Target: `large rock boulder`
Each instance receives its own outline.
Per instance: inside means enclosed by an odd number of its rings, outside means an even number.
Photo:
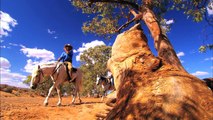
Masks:
[[[106,119],[119,119],[123,120],[126,119],[130,120],[137,119],[162,119],[166,120],[183,119],[191,119],[208,120],[213,119],[213,95],[211,90],[207,88],[204,82],[197,78],[187,73],[187,72],[178,70],[174,67],[166,63],[159,58],[155,57],[150,50],[147,43],[147,39],[142,30],[139,23],[129,30],[117,36],[116,40],[112,48],[112,56],[108,62],[108,67],[112,73],[114,77],[117,94],[117,100],[114,107],[107,115]]]

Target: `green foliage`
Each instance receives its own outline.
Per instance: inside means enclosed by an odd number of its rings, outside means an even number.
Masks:
[[[82,30],[86,33],[94,33],[95,35],[102,36],[105,38],[111,38],[112,35],[116,33],[117,29],[127,21],[132,18],[133,16],[130,17],[129,11],[132,9],[140,11],[140,7],[143,6],[143,1],[145,0],[71,0],[71,4],[77,8],[77,10],[81,10],[83,14],[88,14],[88,17],[92,19],[86,21],[83,25]],[[157,18],[160,22],[163,32],[165,33],[169,31],[171,27],[170,25],[165,25],[164,16],[168,11],[174,10],[179,11],[186,15],[187,19],[192,19],[192,21],[199,22],[203,20],[206,20],[208,24],[213,26],[213,16],[209,16],[207,12],[207,9],[213,9],[213,1],[211,0],[152,0],[152,2],[150,6],[155,14]]]
[[[207,4],[206,0],[188,0],[184,1],[180,0],[174,0],[174,3],[172,7],[170,8],[173,9],[184,11],[183,12],[186,16],[187,14],[187,18],[192,17],[193,21],[198,22],[202,21],[205,16],[206,10],[206,4]]]
[[[72,0],[71,2],[77,9],[82,11],[82,13],[88,14],[92,14],[92,18],[90,21],[86,21],[83,25],[82,30],[86,33],[94,33],[99,36],[102,36],[107,39],[110,38],[110,35],[116,33],[116,31],[119,26],[118,27],[118,22],[123,18],[127,18],[128,14],[128,7],[127,5],[117,4],[113,4],[105,2],[104,3],[100,2],[94,3],[89,7],[89,0]],[[130,0],[125,0],[128,1],[132,1]]]
[[[30,85],[31,80],[31,76],[30,75],[26,77],[28,78],[24,81],[23,82],[24,84],[29,85]]]
[[[106,38],[111,34],[115,33],[118,27],[125,23],[129,17],[128,13],[130,9],[136,9],[135,6],[142,6],[142,0],[125,0],[125,1],[133,4],[128,4],[123,1],[119,0],[107,0],[109,1],[103,0],[71,0],[72,5],[76,7],[77,9],[82,11],[82,13],[89,14],[91,14],[91,20],[87,21],[83,24],[82,30],[86,33],[89,32],[97,34],[95,35],[103,36]],[[183,12],[188,18],[192,18],[194,22],[199,22],[203,20],[206,15],[205,15],[207,11],[206,7],[208,3],[212,3],[208,0],[160,0],[162,1],[156,0],[152,0],[152,5],[153,10],[156,14],[158,19],[161,20],[164,14],[165,13],[171,10],[175,10]],[[101,2],[96,2],[98,1],[103,1]],[[210,7],[208,8],[211,8],[211,4]]]
[[[208,49],[213,50],[213,44],[209,45],[208,43],[208,45],[204,45],[199,48],[199,51],[203,53],[207,51],[205,50]]]
[[[107,62],[111,55],[111,48],[112,47],[103,45],[101,46],[97,46],[93,48],[91,48],[83,52],[84,53],[80,56],[81,64],[82,64],[80,68],[83,72],[83,95],[87,95],[88,93],[90,94],[94,94],[94,90],[95,91],[98,89],[99,92],[99,88],[95,85],[96,80],[96,76],[99,75],[106,75],[107,69]]]
[[[73,83],[66,82],[62,85],[64,86],[61,86],[61,91],[62,95],[72,95],[74,93],[74,89],[75,87]]]

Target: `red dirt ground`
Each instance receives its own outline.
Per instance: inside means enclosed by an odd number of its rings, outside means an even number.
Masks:
[[[58,107],[56,106],[58,99],[57,97],[51,98],[49,100],[49,104],[47,107],[43,106],[44,97],[25,95],[16,96],[16,95],[0,91],[0,113],[1,111],[0,118],[2,120],[93,120],[97,118],[94,116],[98,113],[102,113],[104,108],[106,107],[105,103],[101,102],[101,98],[82,98],[82,104],[78,104],[78,100],[76,105],[70,105],[72,98],[70,97],[63,97],[62,100],[62,106]]]

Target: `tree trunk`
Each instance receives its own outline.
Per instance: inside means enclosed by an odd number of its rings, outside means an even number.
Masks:
[[[168,64],[172,65],[175,69],[184,71],[186,72],[178,58],[175,51],[174,51],[173,47],[168,39],[166,35],[163,34],[161,28],[157,19],[154,14],[149,8],[147,4],[145,5],[143,5],[141,11],[143,16],[142,17],[142,18],[149,29],[154,40],[154,45],[156,49],[158,52],[158,56],[167,64]]]
[[[161,119],[165,120],[184,119],[189,119],[208,120],[213,118],[213,100],[212,91],[199,79],[187,73],[179,62],[178,58],[175,58],[176,55],[170,43],[165,39],[160,38],[160,29],[156,21],[154,21],[149,13],[146,13],[144,19],[149,26],[151,30],[158,26],[158,28],[152,31],[153,36],[158,43],[160,40],[160,44],[157,47],[159,51],[159,58],[154,56],[150,50],[147,43],[147,39],[142,30],[139,23],[129,30],[125,32],[118,35],[115,42],[112,47],[112,56],[108,62],[108,67],[112,73],[115,81],[115,85],[117,93],[117,98],[115,105],[112,110],[108,113],[106,119],[108,120],[117,119],[121,120],[146,119]],[[173,63],[173,61],[170,61],[173,56],[177,63]],[[170,55],[163,55],[169,51]],[[165,50],[165,52],[160,50]]]

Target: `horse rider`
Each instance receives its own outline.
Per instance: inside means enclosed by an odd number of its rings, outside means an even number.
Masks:
[[[108,81],[108,83],[109,83],[113,85],[114,85],[114,82],[112,73],[109,71],[107,73],[107,77],[106,77]]]
[[[60,61],[64,62],[67,67],[66,66],[67,70],[68,80],[71,81],[72,63],[73,51],[73,47],[69,44],[65,44],[64,47],[64,53],[63,51],[61,55],[58,59],[58,63]]]

